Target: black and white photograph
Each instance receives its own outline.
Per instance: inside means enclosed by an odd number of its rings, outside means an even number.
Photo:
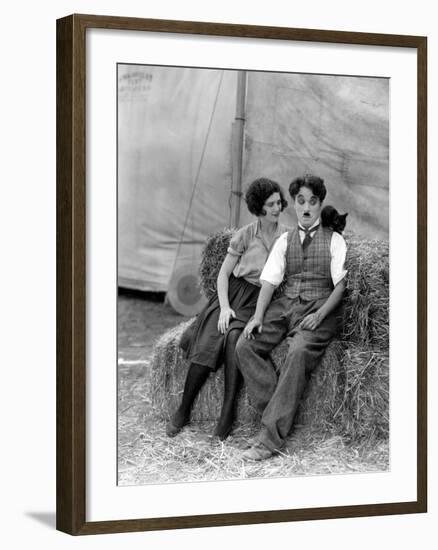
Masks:
[[[2,428],[2,546],[7,549],[81,550],[114,549],[267,550],[274,545],[311,550],[431,549],[436,545],[438,517],[438,451],[437,349],[432,328],[438,324],[438,256],[432,252],[438,236],[438,184],[437,128],[438,66],[438,28],[432,2],[365,2],[239,2],[78,0],[41,3],[18,1],[4,4],[2,87],[2,262],[3,363]]]
[[[117,69],[117,482],[119,486],[386,472],[390,469],[390,304],[389,251],[390,79],[372,75],[315,74],[119,63]]]

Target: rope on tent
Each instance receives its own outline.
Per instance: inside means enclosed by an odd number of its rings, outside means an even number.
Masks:
[[[222,69],[220,76],[213,105],[207,130],[192,190],[181,234],[179,240],[172,269],[167,297],[173,307],[179,312],[185,315],[192,315],[197,312],[197,302],[203,298],[196,286],[196,276],[193,274],[185,273],[186,269],[179,273],[174,270],[178,259],[185,234],[196,191],[198,184],[201,170],[203,163],[215,113],[216,112],[219,95],[222,85],[224,74]],[[189,290],[188,305],[182,304],[176,295],[176,285],[171,284],[172,280],[178,278],[175,282],[179,287],[184,286],[186,290]],[[199,293],[199,299],[197,300],[193,293]],[[193,292],[192,286],[196,289]],[[190,267],[193,272],[193,266]]]

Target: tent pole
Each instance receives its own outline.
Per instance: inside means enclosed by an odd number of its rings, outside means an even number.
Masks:
[[[242,193],[242,176],[243,154],[244,131],[245,115],[246,81],[246,71],[238,71],[237,78],[236,114],[232,130],[232,182],[230,204],[230,227],[239,227],[240,205]]]

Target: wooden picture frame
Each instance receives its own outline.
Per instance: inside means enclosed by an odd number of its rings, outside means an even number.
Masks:
[[[427,305],[427,42],[426,37],[226,24],[85,15],[76,14],[57,20],[57,529],[73,535],[281,522],[427,512]],[[86,33],[88,29],[100,29],[276,40],[408,48],[416,51],[417,61],[417,306],[417,499],[411,501],[295,509],[102,521],[87,521],[86,506],[86,328],[86,132]]]

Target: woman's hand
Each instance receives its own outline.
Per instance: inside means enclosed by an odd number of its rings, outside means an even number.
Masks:
[[[300,328],[308,330],[315,330],[319,326],[323,319],[322,314],[318,311],[308,315],[303,319],[299,325]]]
[[[225,308],[221,308],[217,328],[218,326],[218,330],[221,334],[225,334],[229,326],[230,321],[232,318],[236,318],[235,312],[229,307]]]
[[[262,321],[255,319],[257,318],[252,318],[247,324],[243,330],[243,334],[244,338],[250,339],[254,339],[255,337],[255,332],[260,333],[262,332]]]

